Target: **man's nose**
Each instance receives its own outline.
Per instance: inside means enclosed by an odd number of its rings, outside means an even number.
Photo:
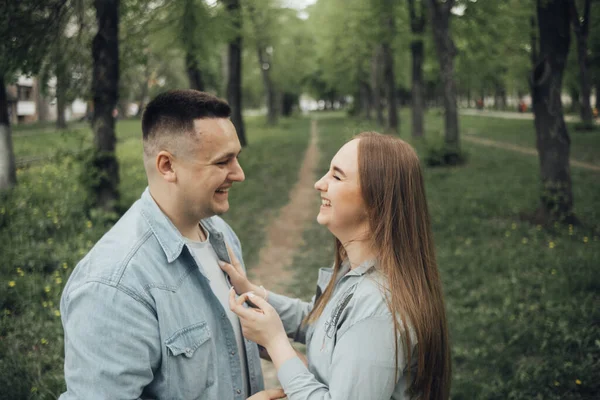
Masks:
[[[231,181],[241,182],[245,180],[245,175],[243,170],[238,160],[236,159],[235,159],[232,172],[231,172],[229,177]]]

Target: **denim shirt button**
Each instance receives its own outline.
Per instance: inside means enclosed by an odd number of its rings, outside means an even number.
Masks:
[[[235,355],[235,351],[231,351],[230,355],[231,354],[233,357]]]
[[[241,389],[237,389],[236,392],[237,394],[241,394]]]
[[[191,357],[192,353],[192,352],[191,348],[186,348],[185,351],[186,356]]]

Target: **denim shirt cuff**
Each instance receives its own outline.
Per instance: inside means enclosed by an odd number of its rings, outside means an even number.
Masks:
[[[300,359],[299,357],[294,357],[284,362],[277,372],[278,378],[285,392],[289,388],[294,378],[302,374],[310,373],[308,369]]]
[[[290,299],[288,297],[277,294],[273,292],[269,291],[268,294],[267,298],[267,302],[276,310],[280,310],[286,306],[290,303]]]

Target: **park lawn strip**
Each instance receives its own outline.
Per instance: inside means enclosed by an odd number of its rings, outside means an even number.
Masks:
[[[0,266],[0,281],[3,286],[0,295],[0,385],[3,389],[0,398],[55,399],[64,389],[63,366],[63,333],[60,319],[59,302],[63,287],[75,265],[110,227],[117,216],[95,210],[90,213],[85,206],[85,191],[79,179],[83,167],[80,159],[71,155],[53,156],[50,162],[34,164],[17,172],[19,185],[12,191],[0,196],[0,252],[3,262]],[[257,260],[258,252],[264,241],[264,228],[279,208],[289,200],[289,190],[297,180],[298,170],[308,143],[310,120],[302,118],[282,119],[277,127],[265,127],[263,117],[246,118],[249,145],[240,156],[240,162],[246,174],[246,182],[234,185],[230,195],[231,211],[223,216],[237,232],[242,242],[246,263],[251,266]],[[117,128],[117,155],[120,167],[120,208],[124,210],[137,200],[147,184],[143,168],[140,121],[119,121]],[[36,135],[27,137],[34,149],[40,144]]]
[[[489,139],[500,142],[514,144],[536,150],[536,137],[534,124],[533,120],[504,119],[500,118],[462,115],[460,117],[461,130],[464,134]],[[571,159],[591,163],[600,166],[600,125],[593,131],[577,131],[575,128],[578,124],[573,122],[568,122],[567,126],[571,141],[571,146],[570,155]]]
[[[555,226],[547,229],[521,221],[520,213],[534,210],[538,202],[539,168],[536,158],[501,149],[489,148],[463,143],[470,156],[468,165],[451,168],[425,168],[425,179],[439,265],[444,285],[451,337],[453,361],[452,399],[589,399],[600,391],[597,377],[600,370],[600,276],[597,269],[600,256],[600,183],[592,171],[572,170],[576,214],[585,222],[584,227]],[[308,300],[314,295],[318,267],[331,267],[333,260],[333,236],[314,221],[304,233],[304,242],[291,267],[295,273],[295,281],[288,285],[289,293]],[[327,170],[331,158],[348,137],[374,125],[364,120],[352,119],[340,115],[319,120],[322,157],[319,168],[321,174]],[[315,191],[315,218],[319,207],[318,196]],[[428,127],[436,126],[427,118]],[[417,143],[417,147],[424,150],[426,146]]]

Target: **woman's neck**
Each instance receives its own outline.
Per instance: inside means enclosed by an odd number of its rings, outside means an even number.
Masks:
[[[354,269],[362,264],[368,260],[375,259],[376,255],[374,249],[370,240],[356,240],[345,243],[342,243],[350,263],[350,269]]]

